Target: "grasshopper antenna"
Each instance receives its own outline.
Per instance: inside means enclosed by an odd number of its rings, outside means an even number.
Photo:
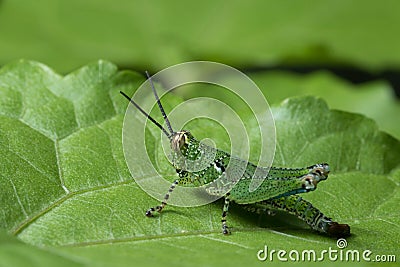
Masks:
[[[172,135],[163,127],[153,118],[147,113],[135,102],[128,96],[123,92],[121,90],[120,92],[124,97],[128,99],[130,103],[131,103],[143,114],[158,127],[163,131],[168,138]]]
[[[172,128],[168,118],[164,110],[160,100],[158,96],[151,78],[148,72],[147,71],[145,72],[150,83],[151,87],[156,99],[158,105],[164,119],[171,134],[175,133],[174,132]]]

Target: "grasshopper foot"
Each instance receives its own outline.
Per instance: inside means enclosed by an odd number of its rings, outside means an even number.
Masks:
[[[340,224],[336,222],[332,222],[329,226],[327,230],[328,235],[334,237],[341,238],[350,236],[350,226],[346,224]]]
[[[151,208],[147,210],[145,214],[147,217],[154,217],[153,212],[156,210],[153,208]]]
[[[160,213],[166,204],[167,203],[163,202],[162,205],[161,205],[154,207],[151,208],[146,211],[145,215],[148,217],[154,217],[154,212],[158,212]]]
[[[225,235],[229,235],[230,233],[230,232],[227,225],[225,224],[223,224],[222,231],[223,234]]]

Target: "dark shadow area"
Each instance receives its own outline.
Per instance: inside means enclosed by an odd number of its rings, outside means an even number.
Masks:
[[[231,203],[231,205],[228,216],[227,221],[231,228],[233,235],[235,230],[235,225],[229,222],[229,216],[233,214],[240,217],[245,223],[254,227],[259,227],[260,229],[271,230],[283,233],[284,234],[293,234],[298,233],[302,236],[307,235],[316,235],[325,237],[328,239],[336,239],[338,238],[328,236],[320,233],[312,229],[304,222],[299,219],[295,216],[287,213],[283,211],[275,211],[275,215],[259,214],[248,211],[244,209],[239,205],[235,203]],[[357,236],[351,233],[351,235],[345,239],[347,240],[351,239]],[[338,223],[348,223],[344,221]],[[222,211],[222,206],[221,207],[221,213]],[[223,205],[222,200],[221,205]]]

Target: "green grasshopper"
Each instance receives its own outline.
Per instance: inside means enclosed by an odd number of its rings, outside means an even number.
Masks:
[[[245,162],[245,169],[241,172],[235,171],[236,163],[243,163],[243,160],[236,158],[221,150],[210,147],[198,141],[189,131],[183,130],[174,132],[148,73],[146,72],[155,98],[169,131],[148,114],[132,99],[124,93],[120,92],[127,99],[143,114],[159,128],[163,131],[169,140],[173,155],[172,163],[178,175],[177,179],[173,182],[160,205],[147,209],[146,216],[152,217],[155,212],[159,213],[164,209],[171,194],[176,186],[188,186],[213,184],[206,192],[225,198],[221,220],[222,228],[222,233],[226,235],[230,233],[226,220],[229,205],[231,201],[241,205],[248,211],[259,213],[274,214],[273,210],[282,210],[296,216],[318,232],[334,237],[344,237],[350,235],[350,225],[337,223],[326,216],[309,202],[301,198],[298,194],[315,190],[319,181],[326,180],[330,171],[328,164],[324,163],[302,168],[284,168],[272,167],[262,172],[256,172],[263,169],[249,162]],[[200,170],[188,170],[186,160],[201,160],[204,156],[209,159],[209,152],[213,152],[213,157],[206,167]],[[223,176],[228,177],[233,184],[229,192],[222,194],[225,186],[214,181]],[[255,191],[249,192],[249,186],[253,178],[263,179],[261,184]],[[264,173],[263,177],[257,177],[257,173]]]

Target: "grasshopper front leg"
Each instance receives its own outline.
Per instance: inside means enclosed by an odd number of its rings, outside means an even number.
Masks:
[[[176,179],[171,185],[168,191],[164,197],[164,200],[160,203],[162,204],[151,208],[147,210],[145,215],[148,217],[152,217],[155,211],[160,213],[167,204],[168,198],[169,200],[170,195],[178,184],[179,183],[179,179]]]
[[[183,170],[177,169],[176,171],[179,178],[174,181],[171,185],[168,191],[165,195],[163,200],[160,205],[153,207],[149,208],[146,212],[145,215],[148,217],[153,217],[154,213],[155,212],[156,212],[160,213],[164,208],[167,204],[167,202],[174,189],[175,189],[178,184],[183,185],[187,184],[190,179],[188,177],[188,172]]]
[[[323,233],[333,237],[346,237],[350,235],[350,226],[346,224],[340,224],[332,220],[323,214],[320,210],[316,208],[309,202],[305,200],[301,197],[297,195],[289,195],[291,196],[286,196],[267,200],[251,204],[245,206],[246,209],[254,211],[258,213],[264,213],[272,209],[276,209],[285,211],[291,214],[296,216],[302,220],[306,223],[313,229],[321,233]]]
[[[179,179],[175,180],[171,185],[163,200],[160,205],[151,208],[147,210],[145,215],[148,217],[152,217],[154,216],[154,212],[156,212],[160,213],[167,204],[167,200],[169,199],[170,195],[178,184],[179,184],[180,180],[182,180],[183,176]],[[229,229],[228,225],[227,227],[226,219],[229,207],[230,201],[229,197],[229,193],[228,192],[225,196],[225,200],[223,208],[222,216],[221,220],[222,228],[222,233],[226,235],[230,234]]]

